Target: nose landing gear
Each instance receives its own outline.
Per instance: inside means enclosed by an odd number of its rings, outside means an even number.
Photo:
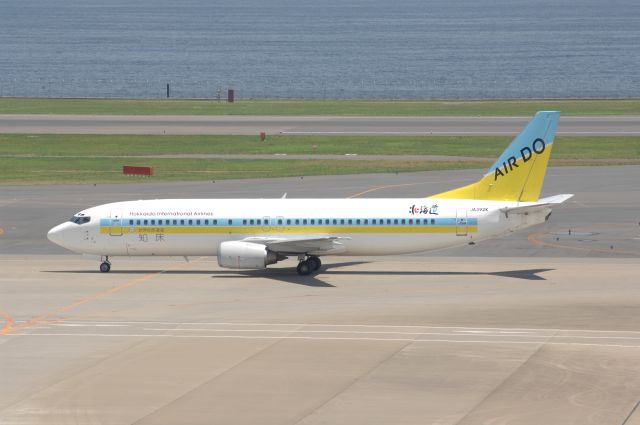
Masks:
[[[111,267],[111,262],[110,264],[109,259],[107,255],[105,258],[104,256],[104,261],[101,263],[99,268],[100,270],[100,272],[105,273],[109,272]]]
[[[319,257],[315,256],[309,256],[305,259],[302,257],[297,267],[297,271],[299,275],[308,275],[318,270],[321,266],[321,261]]]

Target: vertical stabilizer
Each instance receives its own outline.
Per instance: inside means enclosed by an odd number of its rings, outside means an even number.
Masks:
[[[432,196],[434,198],[493,200],[535,202],[539,198],[555,136],[560,115],[559,111],[539,111],[525,128],[511,143],[489,170],[479,181],[470,185]]]

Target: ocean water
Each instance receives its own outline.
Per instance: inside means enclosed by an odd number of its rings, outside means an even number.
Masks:
[[[172,97],[206,98],[226,95],[227,88],[234,88],[239,98],[449,98],[640,97],[640,0],[392,0],[0,0],[0,96],[105,97],[164,97],[169,82]]]

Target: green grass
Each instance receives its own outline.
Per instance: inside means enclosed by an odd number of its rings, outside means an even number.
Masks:
[[[107,158],[0,158],[0,183],[7,184],[107,183],[116,183],[158,181],[217,180],[239,178],[257,178],[370,173],[402,172],[472,168],[487,168],[490,164],[486,161],[400,161],[396,160],[366,161],[296,160],[285,161],[277,160],[220,160],[184,159],[153,159],[141,161],[127,161],[127,165],[144,165],[154,167],[154,177],[148,178],[122,175],[121,163]]]
[[[168,99],[150,100],[108,99],[59,99],[37,98],[0,98],[0,114],[88,114],[131,115],[357,115],[380,116],[404,116],[451,115],[455,116],[476,115],[484,116],[499,115],[520,115],[529,116],[539,110],[558,109],[565,115],[626,115],[640,114],[640,99],[602,100],[477,100],[465,101],[441,100],[240,100],[232,104],[210,100],[180,100]]]
[[[252,136],[173,136],[55,135],[0,135],[0,184],[23,183],[88,183],[187,180],[214,180],[234,178],[256,178],[342,174],[419,171],[470,168],[488,168],[510,141],[510,137],[438,137],[366,136],[271,136],[265,143]],[[640,137],[558,137],[554,145],[552,165],[587,165],[640,164]],[[441,155],[480,158],[472,161],[432,161],[416,160],[406,161],[385,157],[378,160],[321,160],[245,159],[241,160],[219,159],[128,157],[134,155],[225,154],[271,154],[276,153],[299,154],[339,154],[352,153],[374,155]],[[150,179],[122,175],[121,171],[124,164],[153,166],[156,174]]]
[[[369,136],[271,136],[264,142],[253,136],[173,136],[151,135],[138,136],[122,135],[8,135],[0,134],[0,157],[21,155],[40,156],[112,156],[180,154],[340,154],[354,153],[364,155],[439,155],[496,158],[510,142],[511,137],[434,137]],[[578,137],[562,136],[555,139],[553,154],[553,159],[640,159],[640,136],[614,137]]]

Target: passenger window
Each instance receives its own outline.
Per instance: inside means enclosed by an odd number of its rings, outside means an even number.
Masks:
[[[177,219],[176,221],[174,218],[173,223],[174,226],[177,225]]]
[[[185,225],[185,220],[183,219],[180,220],[180,225]]]
[[[306,225],[307,223],[307,219],[303,219],[303,224]]]
[[[204,220],[204,225],[209,225],[209,220],[207,219]]]
[[[389,219],[386,220],[388,226],[389,225],[391,224],[391,220]]]
[[[412,225],[413,223],[413,219],[409,219],[408,222],[409,225]]]
[[[148,225],[148,221],[146,218],[143,223],[144,223],[145,226]]]
[[[193,225],[193,220],[189,219],[191,220],[188,220],[188,224],[191,225]]]
[[[345,224],[345,220],[344,219],[340,219],[340,224],[343,225]]]
[[[300,220],[298,219],[296,219],[295,222],[296,225],[299,225],[300,224]]]
[[[283,220],[282,219],[278,219],[278,221],[277,219],[278,225],[282,225],[283,224]]]
[[[243,225],[246,225],[247,224],[247,220],[245,219],[242,220]]]
[[[254,220],[252,219],[250,219],[249,223],[251,224],[249,225],[254,225]]]
[[[360,225],[361,224],[361,220],[359,219],[357,219],[356,222],[356,224]]]
[[[352,225],[353,221],[352,219],[348,219],[348,224],[351,225]]]
[[[330,220],[329,219],[325,219],[325,225],[329,225],[330,224]]]
[[[332,224],[335,225],[337,224],[337,220],[335,219],[333,219]]]
[[[196,225],[200,225],[201,221],[199,219],[197,220],[196,221]]]
[[[291,224],[291,219],[287,219],[286,221],[288,226],[289,225]]]
[[[364,224],[367,225],[368,225],[368,219],[364,219]]]
[[[435,224],[435,219],[431,219],[431,223],[432,225]]]
[[[315,223],[315,219],[311,219],[310,222],[311,225],[314,225]]]
[[[228,225],[232,225],[233,221],[230,219],[228,219]]]
[[[394,224],[398,225],[396,224],[398,224],[398,219],[394,219]]]
[[[130,226],[133,225],[133,220],[129,220],[129,224]]]
[[[218,223],[217,224],[217,219],[213,219],[215,220],[212,220],[212,225],[217,225]]]

